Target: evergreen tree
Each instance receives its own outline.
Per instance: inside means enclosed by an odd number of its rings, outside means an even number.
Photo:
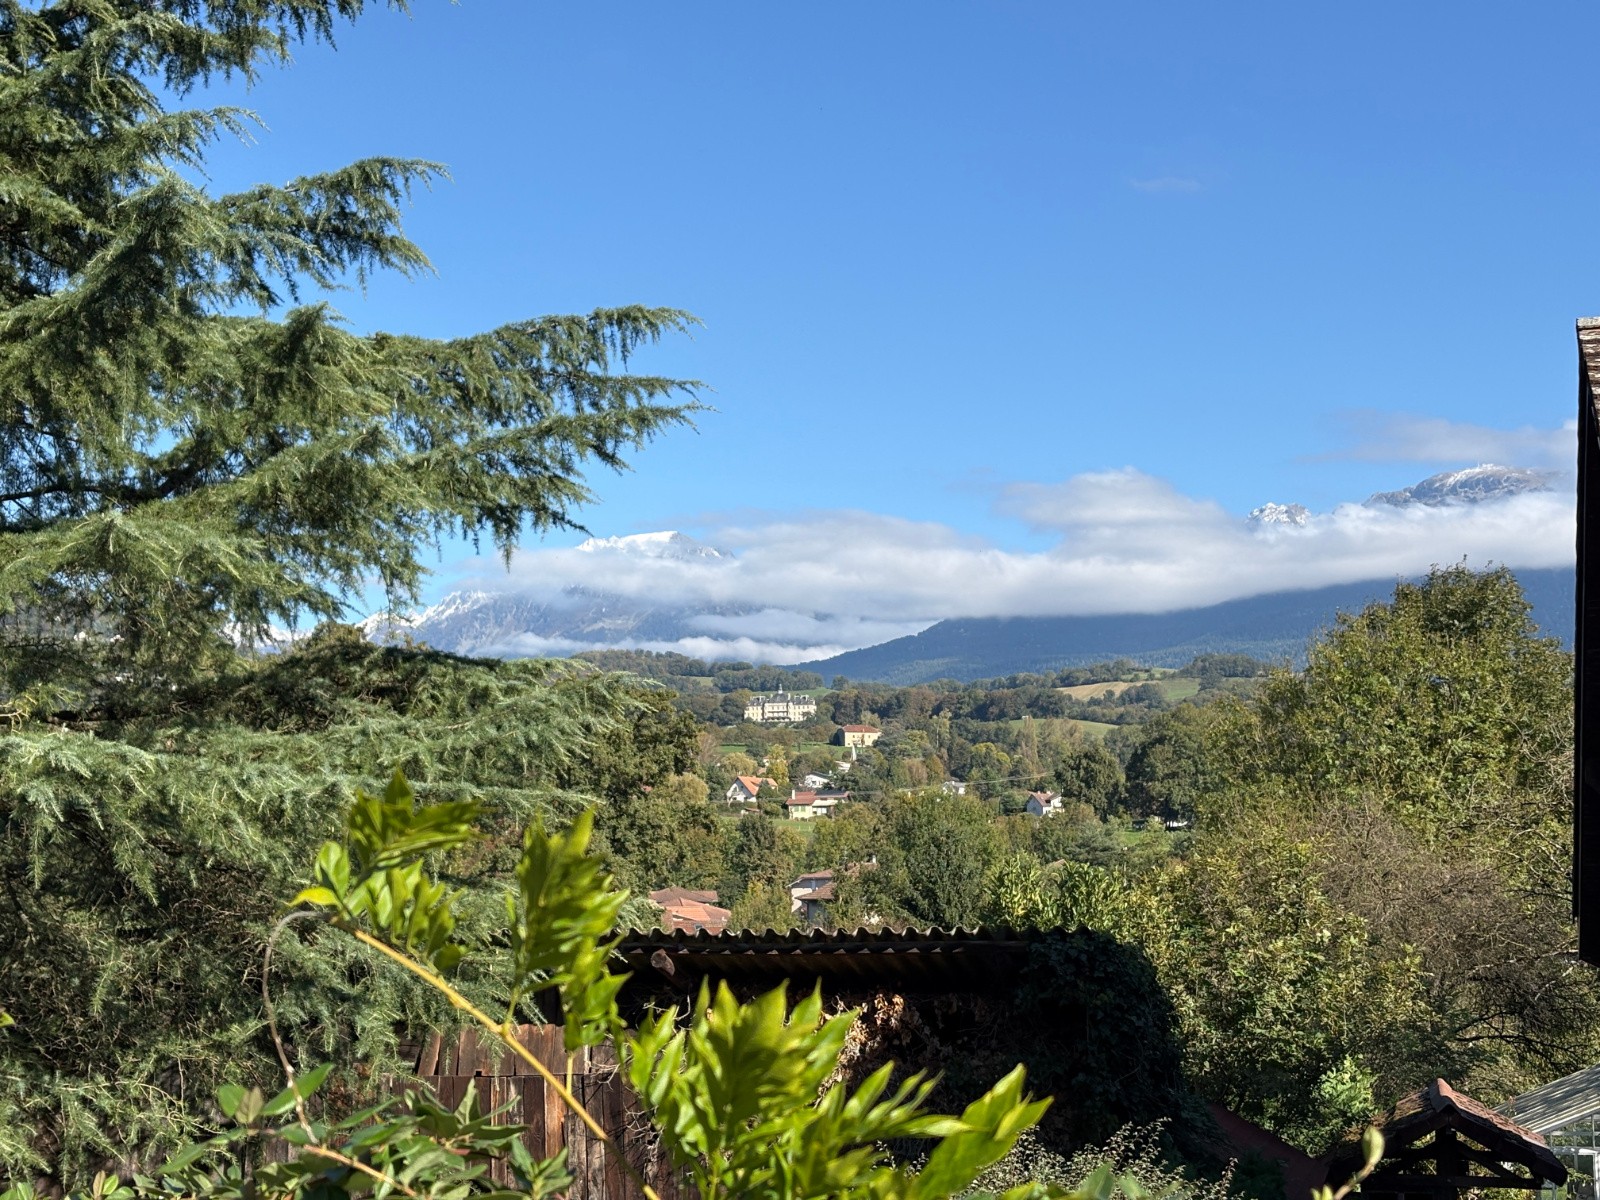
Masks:
[[[416,599],[425,547],[449,535],[485,539],[506,554],[525,533],[574,525],[592,466],[622,468],[629,453],[694,410],[692,384],[627,371],[632,352],[692,322],[680,311],[634,307],[520,321],[457,340],[352,332],[329,302],[334,290],[385,269],[414,275],[428,263],[399,227],[400,205],[439,170],[430,163],[380,157],[280,185],[215,196],[194,181],[210,142],[245,129],[249,113],[165,106],[215,77],[251,77],[365,8],[359,0],[0,0],[0,716],[0,1008],[17,1019],[0,1037],[0,1176],[35,1170],[59,1183],[154,1150],[182,1132],[222,1073],[248,1079],[265,1053],[255,981],[238,973],[276,915],[271,901],[308,848],[334,830],[353,787],[404,766],[424,793],[482,798],[507,830],[537,811],[575,811],[594,780],[612,798],[686,768],[694,740],[637,685],[580,668],[472,662],[415,649],[376,649],[336,628],[291,654],[256,661],[238,650],[280,628],[334,618],[373,579],[396,605]],[[352,1040],[362,1056],[380,1055],[421,1000],[360,954],[309,956],[284,947],[282,1003],[294,1053]],[[466,886],[496,878],[510,858],[494,839],[451,868]]]

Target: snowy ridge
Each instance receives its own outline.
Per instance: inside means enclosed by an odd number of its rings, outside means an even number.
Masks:
[[[1248,519],[1251,524],[1259,526],[1285,526],[1302,527],[1306,525],[1310,517],[1309,510],[1303,505],[1296,503],[1286,505],[1272,502],[1268,502],[1252,510],[1248,515]]]
[[[1454,503],[1477,503],[1505,498],[1526,492],[1545,490],[1559,477],[1558,473],[1490,464],[1481,464],[1473,467],[1436,474],[1412,486],[1396,491],[1376,493],[1365,502],[1369,505],[1405,506],[1417,504],[1433,506]]]
[[[621,553],[642,557],[684,560],[717,559],[732,558],[729,554],[677,531],[661,531],[648,533],[601,538],[591,537],[576,547],[577,551],[588,553]]]

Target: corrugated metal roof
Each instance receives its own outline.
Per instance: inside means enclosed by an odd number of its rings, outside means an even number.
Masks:
[[[1518,1096],[1501,1107],[1500,1111],[1541,1135],[1546,1135],[1600,1114],[1600,1065],[1586,1068]]]
[[[891,986],[899,990],[983,991],[1006,984],[1026,961],[1029,948],[1042,936],[1038,932],[986,927],[970,929],[884,929],[709,932],[655,931],[628,936],[618,948],[634,974],[629,990],[652,990],[663,985],[679,991],[694,986],[703,978],[771,985],[787,978],[839,988]]]

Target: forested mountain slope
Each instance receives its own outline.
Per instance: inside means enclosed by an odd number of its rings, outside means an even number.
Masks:
[[[1302,661],[1309,638],[1332,623],[1337,612],[1355,610],[1393,593],[1394,580],[1386,579],[1301,591],[1277,593],[1169,613],[1027,618],[969,618],[943,621],[918,634],[798,666],[824,675],[907,685],[942,678],[965,681],[1025,672],[1039,672],[1127,657],[1143,665],[1177,667],[1205,653],[1244,653],[1258,658]],[[1516,571],[1540,629],[1570,642],[1575,578],[1570,567]]]

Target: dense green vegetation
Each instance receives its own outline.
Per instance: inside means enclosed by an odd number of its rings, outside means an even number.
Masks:
[[[254,973],[265,931],[306,853],[339,827],[354,787],[404,765],[426,797],[479,800],[507,839],[534,813],[571,813],[597,795],[635,795],[642,780],[689,764],[671,714],[629,681],[566,665],[473,663],[415,650],[379,651],[332,627],[286,656],[259,658],[244,650],[270,630],[339,616],[347,599],[375,579],[398,601],[415,593],[428,545],[443,534],[469,534],[508,549],[530,530],[563,526],[590,496],[582,472],[612,466],[692,410],[689,384],[626,370],[632,352],[690,322],[681,312],[635,307],[519,321],[457,340],[349,332],[327,297],[376,270],[419,271],[427,262],[399,229],[399,204],[438,169],[426,163],[376,158],[288,183],[213,196],[196,183],[207,145],[246,121],[237,111],[170,109],[165,100],[219,75],[251,75],[363,10],[362,0],[57,0],[0,2],[0,711],[0,1007],[16,1021],[0,1037],[0,1175],[55,1169],[61,1178],[183,1134],[226,1074],[248,1082],[272,1072]],[[427,996],[361,958],[285,949],[282,1012],[295,1043],[381,1057],[401,1020],[432,1019]],[[462,885],[504,877],[515,848],[492,838],[463,870]]]
[[[1113,699],[1117,709],[1144,711],[1097,743],[1050,715],[1059,678],[1014,678],[955,688],[856,686],[837,680],[823,707],[834,720],[876,724],[884,735],[839,771],[839,748],[795,749],[817,731],[739,726],[710,734],[699,768],[715,789],[728,765],[756,770],[758,757],[832,775],[853,797],[804,840],[773,813],[723,822],[741,870],[720,876],[737,921],[785,921],[780,884],[803,869],[838,873],[829,922],[1086,924],[1143,946],[1177,1007],[1190,1080],[1204,1093],[1312,1148],[1374,1105],[1439,1074],[1490,1100],[1580,1067],[1600,1052],[1594,972],[1573,962],[1569,895],[1571,659],[1554,640],[1536,637],[1510,573],[1449,568],[1347,617],[1309,649],[1307,669],[1254,678],[1254,661],[1202,660],[1168,677],[1211,685],[1175,706],[1132,679]],[[1035,819],[1016,812],[1024,787],[1057,790],[1066,802],[1058,815]],[[949,771],[968,785],[963,796],[938,787]],[[748,737],[744,756],[716,748]],[[1190,821],[1175,834],[1152,817]],[[1123,663],[1098,673],[1131,675]]]

